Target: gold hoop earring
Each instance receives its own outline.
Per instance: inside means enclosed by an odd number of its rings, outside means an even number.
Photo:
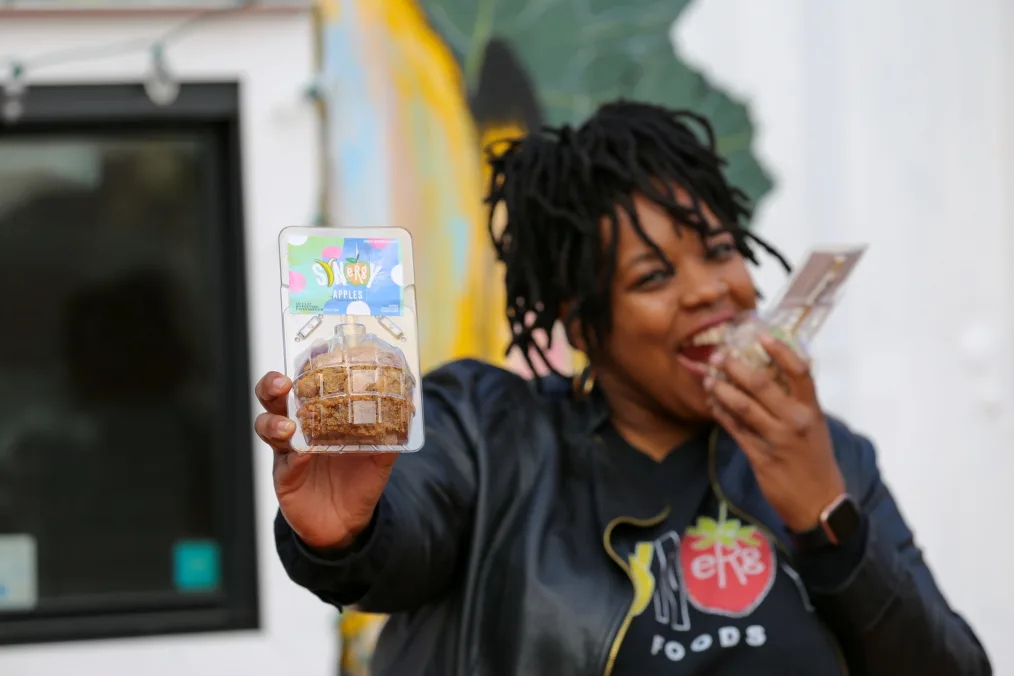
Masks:
[[[595,374],[592,367],[588,366],[580,373],[574,376],[573,381],[573,390],[575,398],[579,400],[586,398],[593,390],[595,385]]]

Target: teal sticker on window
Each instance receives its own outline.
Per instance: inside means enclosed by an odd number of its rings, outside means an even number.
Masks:
[[[212,591],[219,587],[221,578],[220,553],[218,544],[213,541],[184,541],[176,544],[174,551],[174,581],[176,588],[182,591]]]

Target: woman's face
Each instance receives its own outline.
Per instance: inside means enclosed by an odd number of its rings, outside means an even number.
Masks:
[[[637,196],[634,203],[643,230],[667,258],[672,267],[669,272],[649,245],[621,217],[612,290],[612,329],[594,363],[601,382],[614,390],[609,394],[635,398],[658,413],[683,420],[705,420],[711,418],[703,385],[709,358],[720,336],[720,327],[740,312],[756,308],[756,293],[751,276],[730,232],[718,232],[704,241],[693,229],[675,228],[668,214],[648,199]],[[689,196],[676,192],[679,201],[689,203]],[[717,226],[718,222],[707,210],[704,214]]]

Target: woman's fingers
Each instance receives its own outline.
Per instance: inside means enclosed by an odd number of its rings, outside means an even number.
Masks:
[[[255,393],[263,408],[270,413],[281,416],[285,416],[287,412],[286,398],[292,386],[291,381],[281,373],[271,371],[264,375],[255,386]]]
[[[759,449],[764,449],[769,446],[765,440],[748,428],[720,405],[716,403],[712,407],[712,413],[717,423],[726,430],[747,454]]]
[[[816,401],[816,389],[811,374],[810,363],[784,342],[768,334],[761,334],[760,339],[761,345],[781,371],[786,381],[790,393],[798,398],[808,401]]]
[[[723,355],[718,355],[714,361],[732,384],[757,401],[773,415],[777,418],[791,400],[783,384],[777,378],[772,368],[753,368],[740,360]]]
[[[761,437],[767,437],[778,430],[778,419],[755,399],[730,382],[710,377],[705,381],[705,387],[714,399],[719,408],[723,409],[741,423],[752,430]]]
[[[256,432],[261,439],[275,450],[284,453],[292,451],[290,441],[296,429],[295,423],[286,417],[266,412],[261,414],[256,418],[254,427]]]

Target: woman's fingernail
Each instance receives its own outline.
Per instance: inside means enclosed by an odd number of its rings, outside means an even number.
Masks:
[[[720,366],[725,360],[725,353],[721,351],[715,351],[711,356],[709,360],[710,364],[716,366]]]
[[[710,375],[705,377],[703,385],[706,391],[711,391],[714,385],[715,379]]]
[[[287,383],[287,379],[283,376],[279,376],[272,380],[272,386],[273,390],[277,392],[281,392],[285,387]]]
[[[295,424],[289,420],[285,420],[280,422],[276,425],[277,432],[281,434],[286,434],[294,432],[295,428]]]

